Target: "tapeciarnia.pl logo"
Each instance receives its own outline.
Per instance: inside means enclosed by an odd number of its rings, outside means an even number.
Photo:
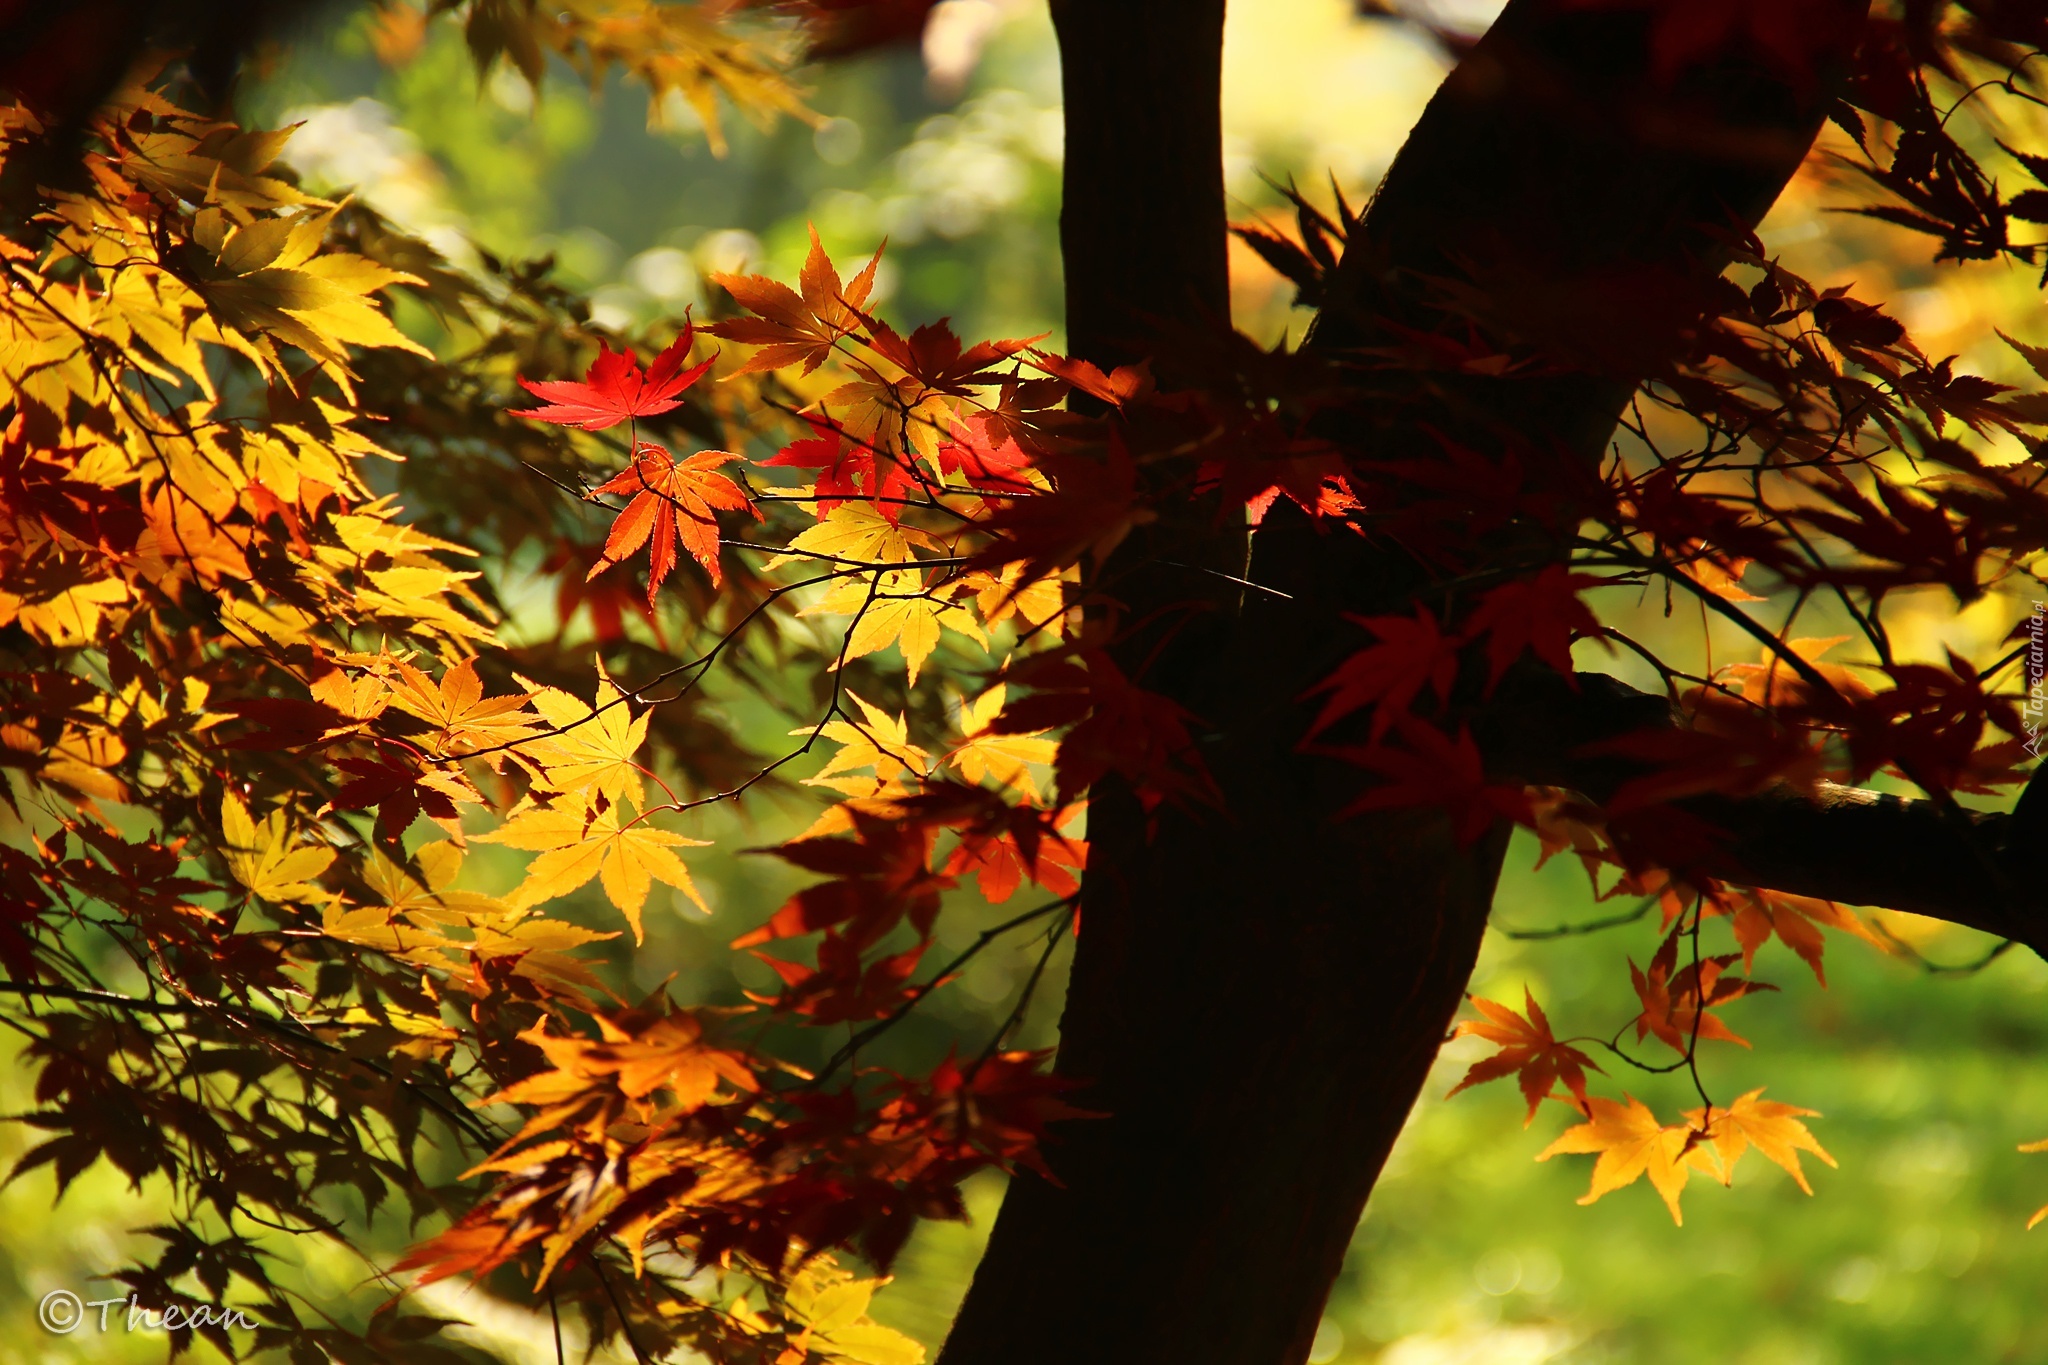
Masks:
[[[2048,639],[2048,603],[2036,601],[2026,627],[2029,643],[2025,658],[2027,693],[2024,709],[2025,725],[2028,735],[2026,749],[2030,756],[2041,757],[2044,725],[2044,715],[2048,715]]]

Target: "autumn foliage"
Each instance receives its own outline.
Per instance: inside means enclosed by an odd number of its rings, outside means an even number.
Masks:
[[[2021,636],[1996,658],[1900,658],[1885,609],[1913,593],[1967,603],[2033,582],[2048,535],[2048,391],[2014,391],[1926,353],[1875,303],[1795,277],[1739,224],[1721,230],[1726,269],[1652,361],[1617,442],[1594,454],[1541,448],[1461,395],[1478,380],[1600,368],[1627,337],[1584,338],[1530,280],[1434,299],[1439,318],[1356,353],[1262,351],[1244,338],[1180,338],[1152,365],[1103,368],[1032,338],[964,340],[943,319],[900,332],[871,306],[876,259],[847,276],[814,239],[796,282],[720,275],[717,314],[648,338],[606,334],[536,270],[466,274],[360,206],[312,198],[280,167],[289,137],[195,115],[162,83],[128,88],[94,116],[78,185],[47,188],[0,242],[0,619],[11,832],[0,853],[4,988],[39,1069],[31,1155],[65,1185],[96,1160],[172,1183],[193,1212],[187,1235],[127,1282],[162,1299],[188,1274],[262,1317],[250,1346],[308,1359],[425,1359],[435,1323],[396,1306],[359,1335],[305,1315],[248,1250],[249,1223],[331,1231],[325,1189],[436,1220],[392,1271],[513,1277],[651,1357],[687,1347],[724,1361],[909,1363],[920,1348],[864,1315],[875,1286],[835,1257],[885,1269],[919,1219],[962,1217],[959,1183],[978,1170],[1044,1172],[1041,1145],[1091,1117],[1044,1055],[1011,1048],[1008,1026],[901,1073],[861,1051],[955,977],[937,926],[966,900],[1002,907],[990,936],[1076,933],[1090,789],[1117,783],[1148,811],[1228,818],[1202,749],[1207,719],[1157,687],[1117,576],[1138,530],[1176,521],[1239,528],[1278,518],[1405,551],[1415,570],[1399,608],[1329,620],[1349,657],[1301,695],[1297,742],[1356,771],[1339,819],[1416,805],[1445,809],[1465,843],[1515,821],[1662,925],[1629,972],[1640,1009],[1585,1036],[1560,1029],[1537,1001],[1477,1001],[1457,1031],[1494,1046],[1456,1088],[1515,1077],[1531,1119],[1551,1100],[1578,1117],[1541,1155],[1595,1155],[1587,1202],[1646,1176],[1674,1217],[1693,1174],[1725,1182],[1751,1148],[1805,1187],[1811,1111],[1752,1092],[1660,1118],[1619,1083],[1627,1067],[1692,1070],[1702,1044],[1746,1044],[1727,1017],[1776,943],[1822,977],[1826,930],[1886,943],[1853,909],[1732,876],[1694,802],[1889,778],[1972,828],[1961,798],[2003,793],[2032,771]],[[1929,92],[2025,65],[2044,21],[2029,7],[1962,6],[1875,23],[1838,116],[1882,199],[1860,209],[1930,235],[1945,258],[2039,257],[2017,225],[2048,220],[2048,187],[2006,196]],[[780,983],[739,1007],[617,995],[602,953],[644,937],[657,882],[707,911],[690,869],[705,815],[798,775],[818,801],[810,828],[763,851],[808,878],[766,921],[727,935]],[[1613,775],[1600,790],[1534,778],[1497,744],[1486,709],[1606,650],[1645,659],[1664,684],[1670,722],[1587,739]],[[1658,60],[1676,71],[1739,42],[1800,70],[1811,39],[1747,6],[1659,7]],[[704,703],[717,671],[812,675],[816,706],[776,752],[749,752]],[[1741,630],[1752,657],[1690,673],[1603,618],[1601,604],[1649,593]],[[795,100],[692,6],[656,7],[690,64],[625,63],[689,96],[757,81],[757,105]],[[1293,227],[1246,225],[1245,240],[1318,303],[1360,216],[1299,198]],[[558,584],[552,636],[515,630],[476,553],[533,546]],[[617,35],[579,6],[493,42],[525,69],[539,40],[601,69]],[[463,867],[476,843],[530,853],[516,886],[486,895]],[[810,1028],[845,1032],[822,1066],[798,1067],[776,1041]],[[10,157],[50,131],[19,103],[0,122]],[[1859,628],[1809,639],[1798,612],[1826,599]],[[562,907],[593,881],[617,919],[592,929]],[[399,308],[462,340],[431,352],[391,320]],[[439,495],[484,479],[503,494],[484,508]],[[2016,174],[2048,184],[2048,160],[2012,151]],[[2048,350],[2015,339],[2016,355],[2048,377]]]

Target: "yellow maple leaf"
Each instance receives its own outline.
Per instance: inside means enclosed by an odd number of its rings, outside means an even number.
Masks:
[[[705,846],[706,841],[685,838],[625,815],[626,807],[614,802],[594,815],[587,815],[578,802],[558,807],[528,806],[498,829],[477,839],[540,853],[528,867],[525,880],[506,900],[513,909],[525,909],[572,892],[597,877],[610,901],[626,916],[637,943],[644,941],[641,913],[654,879],[680,889],[702,910],[709,911],[682,861],[671,850],[678,846]]]
[[[829,1362],[847,1362],[851,1365],[920,1365],[926,1355],[923,1347],[906,1335],[873,1321],[867,1314],[874,1293],[889,1281],[887,1277],[866,1280],[856,1279],[836,1267],[813,1262],[791,1280],[783,1298],[784,1313],[800,1330],[792,1336],[790,1349],[802,1361],[814,1354]]]
[[[322,1021],[324,1026],[357,1029],[387,1028],[400,1035],[402,1040],[389,1044],[392,1053],[421,1060],[446,1059],[461,1035],[441,1022],[438,1016],[406,1009],[388,1000],[383,1000],[373,1009],[360,1005],[329,1011]]]
[[[385,906],[351,906],[337,900],[323,907],[321,931],[331,938],[367,947],[385,955],[433,970],[445,970],[468,946],[430,927],[414,925]]]
[[[336,855],[333,849],[315,846],[293,848],[289,818],[283,810],[273,811],[259,826],[241,799],[230,791],[222,797],[221,820],[230,873],[256,896],[273,901],[301,901],[319,898],[322,893],[310,883],[333,863]]]
[[[472,657],[445,671],[438,685],[420,670],[401,660],[392,661],[399,678],[391,693],[392,704],[437,728],[436,753],[443,755],[461,755],[527,738],[537,732],[539,719],[527,706],[532,694],[518,693],[486,698]]]
[[[1058,742],[1044,738],[1042,729],[1016,734],[991,732],[988,728],[1005,705],[1007,688],[997,683],[973,703],[961,702],[959,726],[964,738],[947,754],[947,760],[968,782],[978,784],[991,777],[998,785],[1015,789],[1036,805],[1041,794],[1031,771],[1032,765],[1050,765],[1057,755]]]
[[[600,667],[594,706],[556,688],[536,687],[531,698],[534,708],[556,732],[519,744],[514,751],[538,768],[537,784],[552,792],[601,794],[614,802],[628,796],[637,804],[644,800],[642,769],[634,758],[646,737],[647,715],[635,717],[622,694]]]
[[[283,180],[260,174],[270,167],[291,135],[291,130],[243,129],[181,110],[136,84],[117,91],[101,114],[104,119],[123,120],[138,108],[158,116],[151,129],[133,135],[137,155],[122,159],[120,170],[146,186],[193,203],[220,203],[245,219],[251,210],[267,210],[290,205],[322,204]]]
[[[922,570],[878,567],[914,563],[914,550],[940,548],[927,533],[892,522],[871,504],[848,501],[791,540],[787,552],[771,559],[769,569],[809,555],[847,569],[818,601],[800,611],[798,615],[855,614],[856,620],[841,652],[841,661],[862,657],[897,643],[903,651],[910,684],[914,684],[923,664],[937,646],[941,627],[952,629],[987,647],[986,637],[973,613],[926,584]]]
[[[1821,1147],[1800,1119],[1819,1116],[1817,1112],[1780,1102],[1759,1100],[1762,1088],[1739,1097],[1728,1107],[1715,1109],[1709,1122],[1705,1110],[1686,1111],[1685,1117],[1695,1130],[1704,1126],[1720,1164],[1723,1184],[1730,1182],[1736,1161],[1751,1147],[1788,1172],[1803,1191],[1811,1195],[1812,1190],[1802,1170],[1797,1153],[1808,1151],[1833,1168],[1838,1163]]]
[[[822,727],[821,736],[842,746],[818,772],[806,780],[806,784],[844,790],[842,783],[833,780],[835,776],[870,767],[875,775],[874,790],[860,793],[869,796],[905,774],[923,776],[932,769],[930,753],[910,742],[905,714],[892,717],[848,689],[846,694],[865,713],[865,726],[845,719],[835,719]],[[812,728],[806,727],[790,733],[808,736]]]
[[[306,353],[348,396],[353,397],[347,345],[407,350],[426,357],[432,354],[399,332],[371,301],[374,294],[394,283],[422,283],[416,278],[348,253],[321,249],[335,209],[256,219],[238,224],[219,207],[206,207],[194,216],[193,236],[204,252],[191,259],[191,282],[222,329],[240,333],[249,345],[245,353],[270,372],[284,369],[271,342],[282,341]]]
[[[437,923],[471,927],[511,919],[503,901],[479,892],[456,889],[452,884],[459,873],[465,852],[453,840],[431,842],[418,847],[411,859],[420,875],[416,876],[372,844],[361,877],[376,898],[378,907],[388,915],[402,914],[418,923]]]
[[[1003,565],[996,573],[979,569],[966,575],[962,585],[976,594],[976,607],[987,626],[991,628],[1014,617],[1022,631],[1048,634],[1056,639],[1064,634],[1066,607],[1064,581],[1077,572],[1072,569],[1022,582],[1024,562],[1018,561]]]
[[[1663,1127],[1650,1110],[1632,1097],[1626,1097],[1626,1104],[1594,1096],[1588,1100],[1589,1121],[1566,1130],[1535,1159],[1542,1162],[1558,1154],[1596,1154],[1597,1158],[1588,1193],[1577,1201],[1589,1205],[1608,1193],[1633,1183],[1646,1174],[1678,1225],[1683,1223],[1679,1200],[1691,1167],[1701,1166],[1701,1149],[1690,1145],[1691,1133],[1686,1127]]]
[[[330,522],[349,554],[340,563],[368,561],[377,556],[384,556],[396,563],[416,567],[443,568],[432,556],[445,553],[474,557],[479,553],[474,549],[428,535],[416,528],[389,519],[398,509],[388,496],[364,505],[357,513],[332,516]]]
[[[957,604],[927,593],[919,571],[895,571],[876,574],[870,582],[844,582],[817,604],[798,613],[803,616],[825,613],[859,613],[834,667],[896,644],[901,648],[907,670],[907,685],[914,685],[924,662],[936,648],[942,626],[968,636],[986,649],[987,639],[973,615]]]
[[[937,550],[937,544],[928,533],[892,522],[871,504],[851,500],[836,507],[790,541],[786,552],[771,559],[766,567],[771,569],[808,556],[856,567],[905,564],[914,560],[913,549]],[[865,579],[858,579],[863,593],[865,597]]]
[[[473,926],[470,950],[485,958],[515,957],[514,974],[559,989],[582,989],[594,996],[605,994],[605,987],[587,963],[574,955],[575,950],[589,943],[618,938],[618,933],[594,930],[537,915],[526,915],[499,928],[480,923]]]
[[[820,404],[837,415],[835,424],[855,445],[879,451],[914,453],[938,471],[937,450],[954,423],[953,406],[947,398],[911,376],[889,380],[865,366],[855,366],[861,376],[831,391]]]

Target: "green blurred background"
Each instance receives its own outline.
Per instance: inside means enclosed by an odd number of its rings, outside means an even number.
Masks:
[[[1806,1161],[1814,1197],[1753,1155],[1729,1190],[1695,1178],[1679,1229],[1644,1183],[1580,1208],[1590,1159],[1531,1160],[1572,1118],[1553,1104],[1525,1131],[1520,1098],[1505,1082],[1441,1099],[1482,1046],[1451,1044],[1367,1211],[1311,1361],[1422,1365],[2048,1362],[2048,1231],[2024,1233],[2028,1212],[2048,1199],[2048,1158],[2019,1155],[2016,1144],[2048,1135],[2048,964],[2014,951],[1976,974],[1945,977],[1846,939],[1828,952],[1829,989],[1776,943],[1760,953],[1757,974],[1783,988],[1734,1005],[1728,1020],[1756,1046],[1708,1048],[1702,1078],[1720,1103],[1751,1089],[1822,1112],[1811,1127],[1841,1168]],[[246,119],[303,124],[286,155],[318,189],[350,188],[455,256],[553,254],[561,279],[590,293],[600,322],[651,324],[701,302],[704,271],[740,267],[792,277],[812,223],[840,259],[888,240],[878,306],[899,326],[950,314],[965,336],[1059,334],[1057,61],[1043,7],[1026,0],[948,0],[927,50],[877,54],[809,75],[822,126],[733,127],[729,156],[714,159],[685,110],[651,132],[645,95],[615,83],[593,100],[565,71],[536,97],[516,75],[475,78],[457,32],[440,26],[409,64],[385,66],[359,13],[297,44],[242,96]],[[1239,217],[1274,210],[1263,175],[1367,193],[1445,68],[1438,52],[1395,25],[1356,19],[1345,0],[1268,0],[1235,8],[1226,74],[1227,174]],[[1852,192],[1819,169],[1794,185],[1764,233],[1797,269],[1889,302],[1930,349],[2002,374],[1993,328],[2046,342],[2032,280],[1990,265],[1932,275],[1919,242],[1823,211]],[[53,1338],[28,1327],[37,1297],[120,1265],[136,1227],[165,1215],[160,1193],[96,1168],[53,1210],[47,1169],[0,1190],[0,1301],[22,1330],[0,1334],[0,1363],[159,1360],[162,1339],[121,1333]],[[1626,963],[1656,950],[1655,921],[1538,943],[1491,933],[1473,991],[1516,1004],[1532,988],[1562,1033],[1607,1034],[1634,1014]],[[767,986],[721,946],[770,912],[797,879],[755,860],[711,852],[693,862],[715,914],[653,913],[648,944],[624,969],[648,989],[672,975],[679,998],[733,1000],[739,985]],[[936,1346],[964,1287],[1002,1191],[994,1179],[970,1189],[974,1223],[923,1228],[875,1313]],[[984,958],[889,1046],[928,1059],[957,1033],[983,1038],[1009,1008],[1034,958],[1028,943]],[[1598,917],[1578,867],[1561,860],[1536,873],[1533,842],[1512,851],[1496,924],[1528,930]],[[1931,595],[1907,605],[1894,628],[1907,657],[1997,641],[2031,604],[1994,596],[1962,613]],[[1752,657],[1734,640],[1647,603],[1607,602],[1601,610],[1704,667]],[[378,1300],[365,1265],[283,1239],[309,1300],[353,1316]],[[1247,253],[1233,254],[1238,324],[1265,341],[1301,329],[1285,288]],[[785,795],[707,835],[735,848],[802,828],[814,807]],[[1937,962],[1968,962],[1988,946],[1970,933],[1890,915],[1884,926]],[[802,700],[733,694],[724,699],[730,725],[767,748]],[[1604,1094],[1627,1088],[1667,1119],[1698,1102],[1683,1076],[1637,1076],[1610,1062]],[[538,1320],[500,1309],[476,1334],[510,1358],[553,1359]],[[491,566],[513,607],[545,608],[553,584],[504,563]],[[518,855],[480,848],[464,875],[489,890],[514,881]],[[945,947],[961,947],[1004,912],[964,903],[945,919]],[[1058,960],[1019,1041],[1051,1042]],[[29,1109],[28,1075],[15,1070],[0,1107]],[[477,1314],[480,1300],[446,1288],[429,1305]],[[0,1160],[26,1150],[32,1134],[0,1127]],[[395,1250],[408,1231],[390,1223],[378,1235]]]

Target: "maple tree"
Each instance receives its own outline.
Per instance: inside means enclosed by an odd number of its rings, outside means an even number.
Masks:
[[[0,991],[37,1071],[32,1152],[63,1187],[98,1160],[177,1192],[162,1256],[117,1277],[150,1303],[195,1285],[249,1307],[256,1329],[197,1328],[219,1351],[318,1360],[460,1359],[401,1292],[360,1326],[308,1314],[258,1254],[261,1227],[335,1237],[334,1191],[407,1209],[411,1249],[368,1270],[398,1291],[468,1274],[647,1359],[909,1364],[922,1348],[866,1315],[878,1280],[919,1219],[963,1217],[960,1182],[990,1168],[1017,1175],[944,1357],[963,1362],[1169,1358],[1237,1365],[1301,1361],[1362,1204],[1447,1032],[1493,1045],[1456,1089],[1516,1076],[1531,1121],[1552,1100],[1578,1117],[1538,1156],[1594,1155],[1586,1203],[1645,1178],[1677,1219],[1692,1174],[1726,1182],[1751,1148],[1808,1190],[1801,1152],[1833,1164],[1797,1103],[1707,1088],[1701,1045],[1745,1042],[1725,1018],[1773,938],[1822,978],[1826,929],[1887,943],[1852,906],[1916,912],[2048,948],[2025,858],[2043,831],[2026,618],[1994,658],[1909,658],[1886,630],[1886,607],[1931,592],[1963,605],[2040,582],[2048,401],[1931,358],[1881,306],[1798,278],[1754,229],[1831,119],[1875,196],[1858,211],[1933,238],[1936,259],[2038,261],[2046,188],[2006,195],[1987,163],[2048,186],[2048,159],[1995,139],[2035,90],[2048,6],[1515,0],[1464,55],[1366,209],[1293,195],[1294,223],[1225,225],[1217,115],[1220,0],[1054,0],[1066,81],[1068,337],[965,341],[942,319],[901,333],[872,307],[879,253],[849,277],[814,237],[796,283],[726,273],[715,315],[637,338],[608,333],[538,267],[462,270],[362,205],[313,197],[282,167],[289,136],[200,114],[177,69],[147,62],[120,85],[25,80],[0,119],[13,214],[0,241],[0,599],[9,809]],[[1640,1009],[1597,1035],[1562,1035],[1533,993],[1454,1022],[1514,827],[1662,921],[1631,981]],[[456,8],[477,59],[540,76],[544,48],[698,104],[803,112],[738,7],[589,1],[558,10],[476,1],[384,9],[389,43]],[[793,784],[822,796],[810,828],[762,850],[808,879],[763,922],[729,936],[780,983],[741,1005],[623,996],[605,953],[643,944],[656,882],[704,909],[690,864],[711,812]],[[1043,948],[1005,1023],[909,1069],[869,1050],[995,941],[1035,934]],[[1302,347],[1265,349],[1227,329],[1230,230],[1320,310]],[[1743,633],[1756,657],[1701,673],[1628,635],[1601,605],[1649,591]],[[798,672],[816,704],[778,750],[756,753],[714,718],[712,679]],[[517,630],[477,551],[537,546],[560,581],[552,633]],[[801,8],[820,56],[916,32],[930,6],[839,2]],[[1057,1058],[1009,1044],[1053,951],[1075,951]],[[1627,1069],[1688,1071],[1701,1105],[1661,1117],[1626,1090]],[[472,844],[533,854],[502,893],[477,890]],[[966,952],[938,962],[939,922],[969,903],[994,915]],[[1656,692],[1577,665],[1605,648],[1648,667]],[[559,904],[594,882],[621,928],[592,929]],[[401,298],[443,329],[438,352],[391,322]],[[2048,348],[2011,344],[2048,387]]]

